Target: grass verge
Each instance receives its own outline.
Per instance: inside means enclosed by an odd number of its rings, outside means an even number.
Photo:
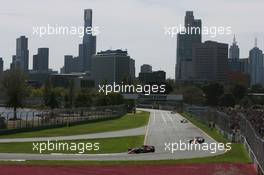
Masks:
[[[127,137],[121,137],[109,138],[95,139],[81,140],[61,141],[57,141],[51,142],[54,146],[50,146],[50,148],[55,147],[55,143],[56,145],[62,144],[56,148],[60,148],[61,151],[45,151],[41,152],[44,154],[57,153],[65,153],[76,154],[80,153],[89,154],[115,153],[126,152],[128,148],[130,148],[139,147],[143,145],[144,140],[144,136],[131,136]],[[24,142],[20,143],[0,143],[0,153],[32,153],[36,154],[40,153],[40,149],[36,150],[37,149],[33,150],[33,146],[32,142]],[[48,148],[47,144],[49,144],[47,142],[35,142],[35,146],[36,144],[37,143],[46,143],[41,146],[38,144],[38,148],[47,149]],[[93,149],[97,149],[95,145],[95,143],[99,143],[99,150],[96,151]]]
[[[18,162],[4,161],[0,162],[1,165],[26,165],[55,166],[114,166],[135,165],[139,166],[142,165],[167,165],[188,164],[201,164],[222,163],[242,163],[246,164],[251,162],[250,158],[248,157],[242,144],[232,144],[232,150],[222,155],[215,156],[211,157],[199,158],[188,159],[170,160],[163,160],[141,161],[64,161],[32,161]]]
[[[44,165],[53,166],[90,166],[111,166],[138,165],[136,166],[143,165],[165,165],[188,164],[200,164],[223,163],[244,163],[242,164],[252,163],[252,161],[249,157],[245,149],[243,144],[239,144],[233,143],[231,150],[224,154],[210,157],[198,158],[189,159],[169,160],[163,160],[141,161],[28,161],[22,162],[0,161],[0,164],[5,165],[35,165],[46,166]],[[211,130],[208,126],[204,124],[192,117],[187,113],[183,113],[182,115],[195,125],[203,130],[213,138],[219,142],[223,142],[224,143],[228,141],[215,130]]]
[[[84,124],[76,125],[68,127],[64,127],[51,129],[47,129],[36,131],[19,133],[6,135],[1,135],[0,138],[23,138],[42,137],[63,136],[75,135],[84,134],[96,133],[114,131],[120,130],[129,129],[140,127],[147,125],[149,117],[149,112],[143,112],[142,110],[142,112],[134,114],[128,114],[122,117],[116,119],[101,121]]]

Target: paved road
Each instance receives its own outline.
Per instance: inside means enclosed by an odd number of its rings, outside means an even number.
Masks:
[[[218,150],[215,154],[210,153],[210,151],[200,151],[194,150],[176,151],[172,153],[171,151],[167,149],[165,151],[165,143],[169,144],[170,143],[180,143],[180,141],[187,144],[189,140],[197,136],[201,136],[205,138],[206,143],[216,143],[216,141],[214,140],[201,130],[192,124],[190,123],[179,123],[184,118],[179,114],[172,114],[168,111],[157,110],[147,109],[151,112],[149,124],[148,123],[145,140],[145,144],[155,145],[156,149],[155,153],[142,154],[136,155],[128,155],[127,153],[107,154],[43,154],[18,154],[0,153],[0,160],[8,160],[12,159],[25,160],[98,160],[102,161],[113,160],[154,160],[177,159],[182,159],[199,157],[212,156],[224,153]]]
[[[50,140],[48,141],[65,140],[72,140],[89,139],[102,138],[119,137],[132,136],[141,135],[145,135],[146,129],[146,127],[142,127],[138,128],[130,129],[117,131],[107,132],[98,133],[90,134],[74,135],[68,136],[64,136],[48,137],[30,138],[20,138],[4,139],[0,139],[0,143],[22,142],[36,142],[45,141]]]

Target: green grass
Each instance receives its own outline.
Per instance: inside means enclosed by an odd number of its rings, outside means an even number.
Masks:
[[[36,161],[14,162],[0,162],[0,164],[4,164],[11,165],[15,164],[20,165],[45,165],[58,166],[62,165],[73,166],[89,165],[96,166],[112,166],[135,165],[164,165],[187,164],[200,164],[223,163],[252,163],[252,161],[249,157],[245,149],[243,144],[239,144],[233,143],[231,147],[233,148],[224,154],[215,156],[199,158],[186,159],[172,160],[164,160],[142,161]],[[209,134],[213,138],[219,142],[225,143],[229,141],[222,136],[222,135],[215,130],[211,130],[208,126],[204,124],[192,117],[187,113],[181,114],[191,122]]]
[[[215,157],[216,158],[209,158],[211,157],[205,158],[201,158],[205,163],[210,161],[214,163],[219,162],[230,162],[244,163],[248,163],[252,161],[247,153],[243,144],[236,143],[235,145],[233,142],[232,147],[232,149],[226,153]],[[182,116],[189,120],[192,123],[201,129],[218,142],[225,143],[229,142],[228,139],[223,137],[215,128],[213,129],[210,128],[205,124],[198,120],[189,113],[185,112],[181,114],[183,115]],[[193,161],[191,160],[185,160],[188,161]],[[196,161],[196,159],[193,160]]]
[[[114,131],[128,129],[140,127],[147,125],[149,117],[149,113],[147,112],[143,112],[143,111],[134,115],[135,114],[128,114],[122,117],[110,120],[101,121],[84,124],[77,125],[68,127],[64,127],[51,129],[47,129],[43,130],[28,132],[19,133],[6,135],[1,135],[0,138],[23,138],[42,137],[63,136],[75,135],[82,134],[96,133]]]
[[[93,154],[114,153],[127,152],[127,149],[130,148],[139,147],[143,145],[144,140],[144,136],[131,136],[127,137],[123,137],[107,138],[97,139],[79,140],[65,141],[51,142],[54,143],[68,143],[70,149],[70,145],[75,145],[79,144],[79,151],[76,151],[76,149],[72,147],[73,151],[68,150],[54,151],[45,151],[41,152],[44,154],[57,153],[65,153],[76,154],[78,153]],[[20,143],[0,143],[0,153],[30,153],[39,154],[40,152],[36,150],[33,151],[33,146],[32,142],[24,142]],[[89,149],[97,149],[94,146],[95,143],[99,143],[99,150],[89,150],[84,151],[86,147],[82,145],[87,144],[89,145]],[[35,142],[35,144],[38,143],[48,143],[46,142]],[[41,147],[44,148],[44,145]]]
[[[87,165],[98,166],[113,166],[134,165],[166,165],[187,164],[201,164],[222,163],[242,163],[246,164],[251,162],[250,158],[248,157],[243,145],[241,144],[232,144],[232,150],[222,155],[215,156],[202,158],[185,159],[173,160],[164,160],[142,161],[30,161],[20,162],[0,161],[0,164],[12,165],[16,164],[17,165],[40,165],[59,166],[63,165],[64,166],[83,166]]]

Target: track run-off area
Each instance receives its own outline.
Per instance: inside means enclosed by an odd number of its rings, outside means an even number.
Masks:
[[[116,153],[110,154],[38,154],[14,153],[0,153],[0,160],[97,160],[101,161],[116,160],[158,160],[181,159],[185,159],[192,158],[213,156],[225,153],[222,151],[217,151],[213,154],[211,151],[201,150],[183,150],[171,151],[168,145],[175,143],[179,144],[180,142],[184,143],[188,146],[189,141],[195,137],[199,136],[204,138],[206,143],[216,143],[216,141],[194,125],[190,122],[186,123],[180,123],[184,118],[178,113],[173,114],[169,111],[162,110],[146,109],[139,109],[150,112],[149,124],[145,127],[138,128],[111,132],[82,135],[55,137],[34,138],[0,139],[0,143],[21,142],[35,142],[49,140],[75,140],[80,139],[101,138],[120,137],[124,136],[141,135],[139,134],[145,135],[145,141],[144,141],[146,145],[154,145],[156,149],[155,153],[139,154]]]
[[[214,154],[209,151],[199,150],[178,150],[173,152],[170,150],[166,149],[166,144],[183,142],[182,143],[188,144],[190,139],[197,137],[202,137],[205,139],[205,143],[218,143],[216,141],[203,131],[190,122],[184,123],[180,122],[185,118],[178,113],[171,113],[171,111],[151,109],[137,109],[150,112],[150,118],[147,126],[143,127],[125,130],[88,134],[65,136],[33,138],[24,138],[0,139],[0,143],[33,142],[51,140],[72,140],[85,139],[104,138],[145,135],[144,144],[155,146],[155,153],[135,154],[120,153],[98,154],[38,154],[16,153],[0,153],[0,161],[4,162],[13,161],[15,162],[13,165],[0,165],[0,174],[17,174],[21,175],[26,174],[34,174],[39,175],[50,174],[71,175],[69,174],[82,175],[86,174],[99,175],[130,175],[134,174],[139,175],[149,174],[156,175],[162,174],[171,175],[187,175],[191,174],[200,175],[257,175],[252,164],[228,163],[193,164],[167,164],[143,165],[111,165],[107,166],[103,165],[98,166],[94,165],[73,165],[75,166],[60,165],[54,166],[49,164],[40,166],[36,165],[18,164],[16,165],[16,161],[47,161],[88,161],[152,161],[173,160],[197,158],[208,157],[225,154],[225,151],[216,151]]]

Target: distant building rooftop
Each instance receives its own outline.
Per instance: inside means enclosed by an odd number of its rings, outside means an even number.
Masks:
[[[108,50],[99,52],[96,54],[102,56],[107,55],[111,55],[124,56],[128,56],[128,55],[127,51],[124,51],[120,49],[116,49],[118,50]]]

